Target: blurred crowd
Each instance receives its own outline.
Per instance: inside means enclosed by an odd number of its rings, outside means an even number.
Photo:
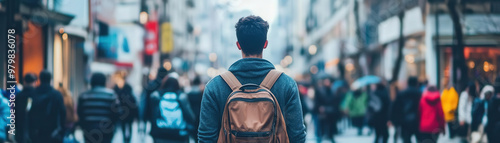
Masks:
[[[150,75],[149,81],[145,82],[141,95],[136,96],[126,79],[127,75],[126,71],[119,71],[112,75],[106,75],[102,73],[93,73],[90,82],[89,90],[74,98],[71,91],[59,84],[55,87],[51,81],[52,74],[45,70],[37,74],[30,73],[25,75],[23,83],[17,90],[15,106],[15,136],[8,135],[9,128],[1,128],[0,141],[31,142],[78,142],[75,137],[75,129],[82,129],[85,142],[111,142],[118,125],[123,132],[123,142],[131,142],[132,132],[149,133],[155,142],[189,142],[190,138],[196,141],[200,114],[200,106],[206,82],[199,76],[190,79],[181,77],[176,73],[160,68],[155,75]],[[458,94],[453,85],[448,84],[440,91],[437,87],[421,82],[415,77],[407,78],[407,88],[395,91],[395,96],[391,96],[390,89],[384,81],[374,76],[361,78],[349,85],[347,81],[333,78],[324,74],[316,75],[308,75],[297,80],[304,116],[311,115],[317,143],[325,139],[335,142],[335,136],[352,127],[357,129],[357,135],[375,134],[375,143],[387,143],[389,139],[389,128],[395,128],[394,141],[412,142],[414,136],[417,142],[437,142],[439,137],[459,138],[464,142],[499,142],[500,128],[500,83],[500,78],[496,78],[494,85],[481,85],[477,82],[469,83],[466,89]],[[0,108],[2,116],[10,116],[7,91],[2,91]],[[138,130],[131,129],[134,121],[139,121]],[[5,118],[1,118],[4,124],[10,122]],[[190,82],[184,85],[182,81]]]
[[[477,82],[469,84],[463,92],[457,93],[453,85],[447,84],[441,92],[436,86],[428,85],[425,81],[420,83],[416,77],[408,77],[407,82],[407,89],[395,89],[395,96],[391,96],[391,88],[379,78],[372,76],[372,81],[361,84],[356,80],[350,85],[344,80],[319,74],[311,76],[307,75],[298,80],[298,84],[305,118],[308,113],[312,116],[316,139],[318,143],[325,139],[335,142],[335,136],[340,135],[348,128],[356,127],[358,136],[375,134],[375,143],[387,143],[389,139],[389,128],[393,127],[395,131],[393,137],[394,142],[403,141],[404,143],[419,142],[431,143],[437,142],[439,137],[457,138],[462,142],[471,142],[475,143],[484,142],[494,143],[499,142],[500,128],[500,83],[500,78],[497,78],[494,85],[481,85]],[[367,127],[370,131],[364,132]],[[367,79],[363,77],[357,80]]]
[[[24,76],[23,84],[16,87],[15,106],[9,107],[8,99],[10,98],[7,90],[1,92],[0,116],[7,117],[15,110],[15,129],[14,134],[7,134],[13,128],[0,128],[0,142],[37,143],[44,143],[48,142],[55,143],[61,142],[68,143],[76,143],[75,130],[82,130],[85,143],[111,143],[119,125],[123,136],[124,143],[131,142],[132,132],[149,133],[155,142],[189,142],[190,138],[196,140],[201,101],[205,83],[200,76],[196,76],[190,80],[164,68],[160,68],[154,75],[149,75],[150,80],[145,82],[141,95],[135,95],[132,86],[126,81],[127,71],[118,71],[110,76],[102,73],[92,73],[89,84],[89,90],[82,93],[76,97],[61,83],[52,85],[52,73],[46,70],[42,70],[39,74],[29,73]],[[132,124],[135,120],[139,122],[138,129],[132,129]],[[5,118],[1,118],[1,124],[7,125],[9,121]],[[187,80],[186,86],[181,86],[180,81]]]

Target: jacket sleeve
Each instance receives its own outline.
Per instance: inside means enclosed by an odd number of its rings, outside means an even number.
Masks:
[[[114,101],[110,104],[112,104],[111,107],[112,113],[114,113],[114,115],[112,115],[112,121],[115,122],[118,120],[123,120],[125,118],[126,114],[124,112],[123,108],[121,107],[120,100],[119,100],[117,95],[114,93],[112,93],[113,98],[114,96]]]
[[[389,116],[392,123],[393,121],[393,124],[398,125],[401,123],[401,111],[402,105],[400,104],[403,104],[401,100],[401,96],[400,93],[398,93],[394,102],[392,102],[390,109]]]
[[[159,68],[158,71],[156,78],[153,80],[148,82],[146,86],[144,87],[143,94],[144,103],[142,104],[146,105],[142,107],[144,107],[141,114],[143,114],[143,121],[146,121],[150,119],[149,115],[152,115],[151,110],[149,110],[151,95],[151,94],[156,91],[161,84],[162,79],[166,76],[168,72],[163,68]]]
[[[61,130],[58,133],[63,136],[64,136],[65,130],[66,113],[66,109],[64,103],[64,101],[62,96],[58,91],[57,93],[57,100],[56,105],[53,105],[57,108],[55,108],[58,112],[59,116],[57,118],[59,125],[58,125]]]
[[[291,88],[288,95],[291,95],[287,102],[285,106],[284,114],[286,126],[287,131],[289,139],[291,143],[301,143],[305,142],[306,132],[303,119],[302,107],[299,95],[298,89],[296,83],[292,83],[294,84],[293,88]]]
[[[488,127],[492,127],[495,125],[491,123],[500,121],[500,99],[495,99],[495,97],[492,97],[494,98],[489,101],[491,101],[488,105],[488,110],[487,108],[488,116],[488,122],[491,124],[487,124],[487,129]],[[496,96],[498,95],[493,95]]]
[[[450,105],[451,103],[450,107],[451,105],[450,109],[453,113],[454,114],[457,109],[457,108],[459,101],[459,96],[455,89],[452,87],[449,92],[450,96]]]
[[[184,113],[185,116],[187,121],[191,124],[194,124],[195,122],[195,116],[192,109],[190,105],[190,103],[188,99],[187,94],[183,93],[181,93],[179,99],[181,103],[181,108],[183,109]]]
[[[215,96],[210,89],[211,88],[205,88],[205,90],[203,94],[200,113],[200,119],[201,119],[199,124],[198,135],[199,143],[213,143],[217,142],[219,130],[221,125],[221,114],[218,107],[218,103],[214,97]]]
[[[439,118],[437,120],[439,124],[439,128],[441,132],[442,131],[444,134],[445,130],[445,123],[446,125],[443,109],[441,103],[437,103],[439,104],[437,107],[438,113],[437,111],[438,115],[437,117]]]
[[[465,110],[467,102],[468,95],[464,92],[462,93],[461,94],[459,99],[458,112],[458,118],[459,122],[465,122],[466,120],[466,114],[467,114]]]
[[[85,118],[82,113],[83,113],[83,110],[81,105],[83,104],[83,98],[82,100],[83,94],[80,94],[80,95],[77,100],[76,107],[77,114],[79,119],[77,123],[77,125],[81,125],[82,122]]]
[[[342,108],[344,111],[348,111],[349,109],[349,107],[352,101],[352,92],[348,92],[344,100],[344,102]]]

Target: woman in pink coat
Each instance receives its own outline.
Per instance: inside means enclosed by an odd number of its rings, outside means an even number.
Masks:
[[[444,133],[445,131],[444,126],[445,128],[445,120],[440,98],[440,93],[438,89],[434,86],[429,86],[424,92],[419,105],[420,124],[419,128],[421,135],[419,141],[429,143],[435,143],[438,139],[439,133]]]

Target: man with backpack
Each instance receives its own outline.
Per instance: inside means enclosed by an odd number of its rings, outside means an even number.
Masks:
[[[36,143],[43,143],[47,142],[56,143],[62,143],[65,133],[64,128],[66,117],[66,111],[61,93],[59,92],[51,86],[51,82],[52,76],[50,72],[46,70],[41,71],[39,76],[40,80],[40,84],[35,90],[36,95],[31,96],[32,101],[30,106],[30,103],[28,99],[28,118],[29,133],[31,142]]]
[[[419,103],[422,95],[421,91],[418,87],[418,79],[415,77],[410,77],[408,80],[408,85],[407,89],[397,94],[397,96],[392,106],[391,111],[391,120],[394,125],[401,127],[401,132],[403,139],[403,143],[411,143],[411,138],[414,134],[419,139]]]
[[[106,76],[102,73],[93,73],[91,79],[91,89],[81,94],[78,99],[77,111],[79,119],[79,124],[83,131],[84,135],[85,143],[111,143],[115,130],[115,124],[122,112],[118,98],[116,94],[112,90],[105,87],[106,83]]]
[[[207,85],[204,92],[201,106],[200,123],[198,137],[200,143],[211,142],[305,142],[305,127],[303,122],[301,105],[297,85],[293,79],[286,75],[274,70],[274,65],[270,62],[262,58],[262,52],[267,46],[267,32],[269,27],[268,23],[258,16],[248,16],[239,19],[235,27],[237,39],[236,45],[242,52],[243,58],[234,63],[229,67],[229,71],[212,79]]]

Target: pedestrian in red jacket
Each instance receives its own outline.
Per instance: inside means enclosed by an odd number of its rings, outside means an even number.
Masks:
[[[420,138],[421,142],[432,143],[436,143],[438,139],[439,133],[444,133],[445,131],[444,126],[445,128],[445,122],[444,115],[440,99],[440,94],[438,89],[434,86],[429,86],[424,92],[419,105],[420,124],[419,129],[420,129],[421,137]]]

